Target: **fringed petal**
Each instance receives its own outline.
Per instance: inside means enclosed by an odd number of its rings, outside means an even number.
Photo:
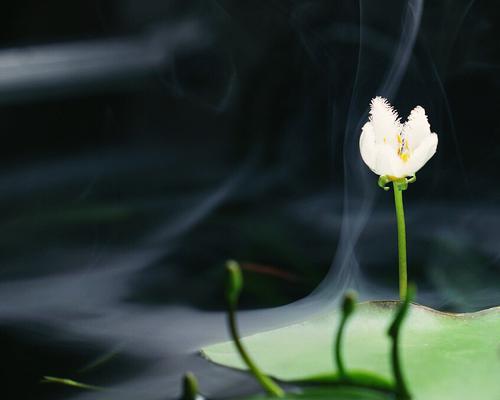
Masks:
[[[375,97],[371,102],[369,121],[370,121],[374,129],[376,143],[380,145],[385,144],[391,145],[392,147],[397,148],[397,138],[401,131],[402,127],[398,114],[386,99],[381,97]]]
[[[415,151],[420,145],[431,133],[430,127],[425,110],[420,106],[416,106],[411,112],[409,116],[402,129],[403,135],[408,142],[408,145],[411,151]]]

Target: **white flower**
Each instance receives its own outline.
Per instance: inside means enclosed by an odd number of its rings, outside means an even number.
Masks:
[[[381,176],[387,176],[392,180],[413,176],[435,154],[438,141],[437,133],[432,133],[424,109],[418,105],[412,110],[406,122],[402,124],[398,115],[386,99],[376,96],[371,102],[369,121],[363,126],[360,138],[360,150],[362,158],[372,171]]]

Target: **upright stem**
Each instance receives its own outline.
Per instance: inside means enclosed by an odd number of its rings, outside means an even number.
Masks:
[[[402,192],[403,190],[400,183],[396,181],[393,181],[394,195],[397,221],[398,241],[399,274],[399,285],[400,299],[403,300],[406,298],[407,288],[407,266],[406,243],[406,234],[404,212]]]

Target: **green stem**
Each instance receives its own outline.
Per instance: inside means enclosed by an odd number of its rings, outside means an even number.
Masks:
[[[391,360],[392,368],[395,381],[397,396],[397,400],[404,400],[411,399],[411,396],[405,381],[402,370],[400,352],[400,332],[402,324],[407,315],[410,304],[415,295],[415,288],[412,284],[408,290],[405,297],[397,311],[393,321],[389,327],[388,334],[392,339]]]
[[[44,376],[41,382],[44,383],[55,383],[78,388],[91,390],[102,391],[106,390],[105,388],[97,386],[86,384],[76,381],[70,379],[48,376]]]
[[[400,181],[393,181],[394,195],[397,221],[398,241],[399,274],[399,291],[401,300],[405,299],[407,291],[407,265],[406,242],[406,235],[404,211],[402,192],[404,190]]]
[[[345,324],[347,319],[345,315],[342,316],[339,326],[335,344],[335,357],[339,378],[343,380],[346,378],[346,372],[341,353],[342,340]]]
[[[344,333],[346,323],[348,319],[352,314],[355,308],[356,302],[356,292],[348,291],[345,295],[342,303],[341,312],[341,317],[339,325],[336,336],[334,350],[334,356],[337,367],[339,379],[342,381],[348,381],[349,379],[348,375],[345,368],[342,355],[342,344]]]
[[[230,303],[228,313],[228,322],[232,338],[237,348],[238,352],[249,369],[262,386],[271,396],[278,397],[284,397],[285,393],[271,378],[261,373],[261,372],[250,357],[240,340],[236,320],[235,306]]]

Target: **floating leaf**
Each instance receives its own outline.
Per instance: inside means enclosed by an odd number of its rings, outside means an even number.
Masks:
[[[410,391],[416,400],[439,400],[500,399],[500,307],[490,309],[475,313],[461,314],[442,313],[420,305],[412,305],[402,328],[401,347],[403,369]],[[339,319],[339,313],[336,309],[330,313],[324,313],[304,322],[282,328],[256,334],[243,339],[244,344],[261,369],[266,373],[284,381],[296,381],[311,380],[330,375],[335,371],[332,353],[332,343]],[[346,369],[372,371],[391,380],[390,359],[390,343],[387,332],[398,302],[384,301],[361,303],[346,328],[344,347]],[[202,352],[210,361],[229,367],[245,369],[231,341],[203,348]]]

